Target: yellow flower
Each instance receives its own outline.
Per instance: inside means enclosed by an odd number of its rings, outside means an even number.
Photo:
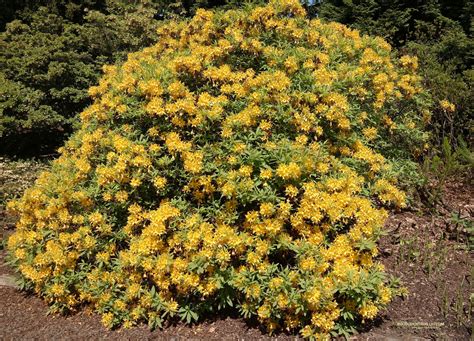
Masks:
[[[331,318],[331,316],[325,313],[313,313],[311,320],[312,324],[315,326],[319,327],[323,332],[327,332],[331,331],[334,327],[335,323],[334,322]]]
[[[124,329],[128,329],[132,328],[134,324],[133,323],[133,322],[129,320],[125,320],[127,321],[124,321],[123,326]]]
[[[258,308],[257,313],[260,319],[266,319],[270,317],[270,306],[266,304],[264,304]]]
[[[153,183],[156,188],[156,189],[160,190],[164,188],[165,187],[167,183],[167,179],[166,178],[161,176],[157,176],[154,180]]]
[[[56,283],[51,286],[50,290],[53,295],[58,297],[63,295],[65,293],[65,289],[64,289],[63,285]]]
[[[223,127],[221,133],[222,137],[227,138],[231,137],[233,135],[233,131],[231,127]]]
[[[142,181],[141,180],[141,179],[136,178],[132,178],[130,182],[130,184],[132,187],[136,187],[135,188],[140,186]]]
[[[271,178],[272,178],[273,174],[272,170],[270,169],[263,169],[262,171],[261,169],[260,176],[261,178],[267,180]]]
[[[372,303],[365,303],[359,310],[359,312],[363,318],[369,319],[373,319],[377,316],[378,310],[377,306],[376,306]]]
[[[122,203],[126,202],[128,198],[128,193],[126,191],[120,190],[122,191],[118,191],[115,195],[115,200],[116,198],[117,202]]]
[[[406,67],[410,67],[411,69],[416,70],[418,67],[418,58],[415,56],[411,56],[405,55],[400,58],[400,60],[401,64]]]
[[[369,127],[371,128],[367,128],[363,129],[363,134],[366,138],[369,142],[377,137],[377,129],[374,127]]]
[[[112,328],[113,326],[114,319],[114,315],[112,313],[108,312],[109,313],[104,313],[101,320],[104,326],[108,328]]]
[[[228,197],[233,195],[236,191],[236,189],[235,185],[229,182],[228,182],[223,185],[225,186],[222,186],[221,191],[223,195]]]
[[[90,223],[94,225],[98,225],[102,223],[104,220],[104,219],[101,213],[97,211],[91,214],[90,214],[88,218]]]
[[[260,297],[261,292],[260,287],[256,284],[251,284],[247,289],[247,294],[249,297],[256,298]]]
[[[237,159],[234,155],[232,155],[228,157],[228,160],[229,164],[233,165],[237,164],[238,160]]]
[[[267,131],[271,129],[272,125],[271,122],[270,122],[266,120],[262,120],[260,123],[259,128],[263,130],[263,131]]]
[[[243,143],[236,143],[233,148],[233,151],[237,153],[241,153],[246,150],[246,145]]]
[[[285,191],[286,195],[290,197],[291,198],[295,198],[298,194],[299,191],[298,190],[295,186],[291,185],[287,185],[289,186],[286,186]]]
[[[290,56],[285,60],[284,64],[286,68],[289,73],[293,73],[298,70],[298,63],[295,57],[294,56]]]
[[[375,182],[373,189],[383,203],[392,203],[399,207],[406,207],[406,201],[405,203],[406,198],[405,194],[398,189],[388,181],[384,179],[380,179]]]
[[[439,102],[442,109],[448,112],[454,112],[455,110],[455,105],[447,100],[442,100]]]
[[[184,155],[184,169],[189,172],[195,174],[200,172],[202,168],[202,165],[204,156],[202,152],[198,151],[194,152],[185,152]]]
[[[387,304],[391,301],[392,297],[392,293],[390,289],[386,287],[382,287],[380,290],[379,294],[380,296],[380,302],[383,304]]]
[[[316,167],[316,170],[321,173],[324,174],[328,172],[330,168],[329,164],[321,162],[319,162]]]
[[[301,175],[301,170],[299,166],[295,162],[291,162],[288,164],[283,164],[279,165],[276,171],[276,174],[280,177],[286,180],[289,179],[298,179]]]
[[[260,214],[265,217],[266,216],[270,216],[274,213],[275,209],[273,204],[271,203],[262,203],[260,206]]]
[[[275,290],[281,287],[283,283],[284,282],[282,278],[276,277],[277,278],[273,278],[270,280],[269,287],[270,288],[274,290]]]
[[[242,165],[240,169],[239,170],[239,174],[242,176],[246,177],[250,177],[253,171],[253,168],[251,166],[247,165],[243,166]]]
[[[177,302],[173,300],[172,300],[166,303],[166,305],[168,310],[174,312],[178,311],[179,306]]]
[[[168,87],[168,91],[170,95],[171,96],[176,99],[183,97],[186,95],[187,89],[185,85],[182,82],[178,81],[174,81],[176,82],[172,82]]]

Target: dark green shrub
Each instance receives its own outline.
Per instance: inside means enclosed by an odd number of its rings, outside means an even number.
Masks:
[[[473,90],[474,80],[474,73],[472,67],[472,60],[474,48],[474,40],[465,34],[459,25],[455,25],[445,30],[439,39],[426,42],[411,41],[403,48],[403,52],[419,56],[420,72],[424,79],[425,87],[430,90],[435,102],[441,103],[444,99],[454,104],[455,111],[445,110],[441,105],[433,109],[431,123],[431,128],[434,133],[435,143],[438,147],[446,136],[453,145],[457,145],[457,136],[464,136],[468,143],[472,144],[473,121],[474,107],[474,94]]]
[[[0,35],[0,67],[2,74],[0,105],[0,132],[2,152],[10,152],[58,143],[58,136],[68,129],[76,112],[88,103],[87,87],[98,78],[101,61],[94,60],[93,56],[87,53],[87,47],[81,35],[78,25],[70,23],[63,18],[47,12],[46,8],[41,8],[32,18],[31,23],[26,24],[17,20],[7,24],[7,30]]]
[[[105,14],[95,11],[88,12],[84,17],[85,22],[82,26],[54,13],[48,7],[41,7],[24,21],[16,20],[8,24],[5,32],[0,33],[0,69],[2,69],[0,91],[0,136],[2,140],[0,152],[9,154],[20,153],[36,154],[47,151],[60,144],[70,131],[76,114],[82,110],[90,102],[87,89],[96,82],[101,73],[102,65],[117,61],[127,53],[153,42],[156,21],[153,17],[155,11],[152,7],[140,6],[131,11],[125,10],[114,13]]]

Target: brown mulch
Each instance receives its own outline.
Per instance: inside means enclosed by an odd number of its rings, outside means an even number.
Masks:
[[[360,337],[369,337],[373,335],[388,335],[401,338],[408,334],[429,339],[456,340],[471,340],[473,323],[471,319],[474,308],[470,302],[470,296],[474,291],[474,253],[469,251],[467,231],[452,221],[452,214],[456,213],[472,224],[474,217],[474,185],[470,183],[452,181],[446,184],[443,205],[436,208],[436,212],[420,211],[393,213],[386,223],[386,234],[379,242],[381,260],[389,274],[397,276],[408,290],[408,297],[394,299],[380,319],[380,324]]]
[[[405,298],[396,298],[385,312],[354,339],[361,340],[422,340],[427,339],[470,340],[472,331],[472,307],[469,298],[474,291],[474,254],[468,249],[467,235],[462,226],[456,225],[450,217],[455,212],[466,221],[473,221],[474,203],[474,186],[470,183],[452,181],[446,185],[444,203],[434,213],[423,210],[392,213],[386,225],[387,234],[380,241],[380,258],[388,273],[399,278],[409,293]],[[255,326],[235,317],[212,318],[193,326],[181,324],[167,326],[162,330],[151,331],[145,326],[110,331],[103,327],[98,316],[84,311],[70,316],[47,315],[47,306],[42,300],[34,296],[29,296],[13,288],[0,285],[0,340],[49,339],[60,340],[107,339],[122,340],[187,339],[233,340],[237,339],[258,340],[271,338]],[[8,218],[0,212],[0,238],[9,234],[12,227]],[[6,251],[0,251],[0,275],[12,274],[12,270],[2,262]],[[296,336],[281,334],[272,339],[296,339]]]

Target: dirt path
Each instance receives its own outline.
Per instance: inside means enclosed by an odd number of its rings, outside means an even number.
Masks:
[[[366,331],[352,338],[358,340],[423,340],[428,339],[469,340],[472,329],[472,304],[469,300],[470,294],[474,292],[473,253],[468,250],[465,227],[473,221],[474,203],[472,184],[462,184],[453,182],[446,187],[446,206],[436,213],[420,212],[404,212],[391,215],[386,227],[387,233],[380,242],[381,259],[389,273],[400,278],[410,294],[404,298],[397,298],[375,323],[366,327]],[[38,339],[43,340],[83,340],[88,339],[133,340],[176,339],[243,340],[262,340],[271,338],[255,327],[238,318],[225,317],[191,326],[180,324],[151,332],[146,326],[111,331],[103,328],[97,315],[83,312],[68,317],[47,315],[47,306],[40,298],[27,296],[12,287],[12,270],[2,262],[6,251],[0,251],[0,340]],[[0,237],[7,235],[12,226],[4,223],[0,230]],[[298,337],[280,334],[273,338],[279,340],[294,339]]]

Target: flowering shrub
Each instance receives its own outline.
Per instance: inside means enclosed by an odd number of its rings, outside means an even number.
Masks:
[[[99,85],[89,90],[95,102],[81,114],[82,126],[61,149],[61,155],[20,200],[8,206],[20,215],[17,229],[7,242],[13,260],[24,278],[24,286],[33,289],[51,303],[53,310],[75,309],[86,304],[102,314],[104,324],[110,327],[121,324],[127,327],[146,320],[154,328],[175,315],[189,322],[228,306],[239,310],[245,318],[256,316],[270,331],[281,328],[323,338],[332,333],[348,333],[363,321],[373,319],[396,293],[385,277],[382,265],[373,260],[377,253],[376,242],[387,214],[380,204],[405,206],[405,194],[397,188],[397,177],[402,166],[423,149],[426,137],[421,128],[428,116],[428,99],[421,89],[414,58],[390,59],[390,46],[381,39],[364,36],[339,24],[308,20],[297,0],[280,0],[263,7],[217,12],[199,10],[191,21],[168,22],[159,28],[159,43],[129,57],[122,67],[108,66]]]

